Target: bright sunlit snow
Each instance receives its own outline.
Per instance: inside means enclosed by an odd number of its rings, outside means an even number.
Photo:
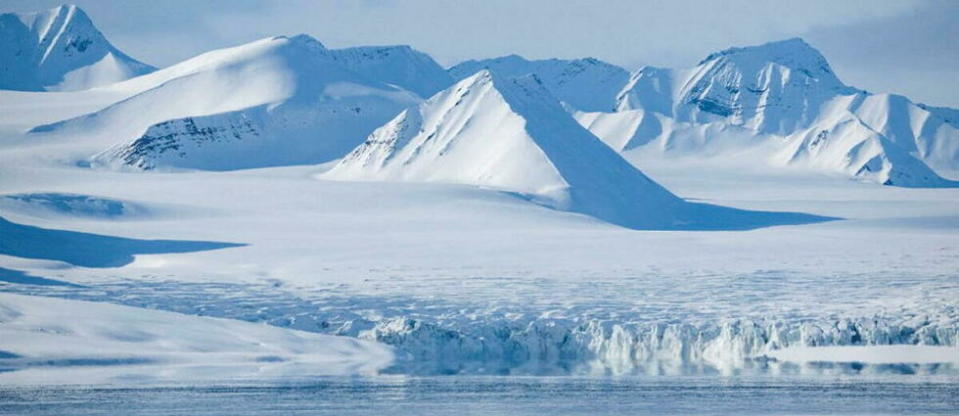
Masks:
[[[78,7],[64,6],[44,13],[0,15],[0,305],[0,384],[41,385],[271,381],[327,376],[545,375],[556,376],[825,376],[877,377],[887,374],[956,377],[959,330],[959,110],[921,105],[903,96],[869,93],[839,80],[824,55],[799,38],[718,51],[688,70],[645,67],[632,71],[591,58],[530,60],[516,56],[471,60],[446,68],[410,46],[360,46],[333,50],[309,35],[269,36],[154,70],[114,48]]]

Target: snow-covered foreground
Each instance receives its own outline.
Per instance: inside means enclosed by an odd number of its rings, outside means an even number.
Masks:
[[[237,321],[193,316],[109,304],[26,296],[3,293],[0,297],[0,337],[3,341],[0,353],[0,384],[69,384],[194,382],[274,378],[300,376],[373,374],[391,363],[394,354],[388,347],[360,340],[295,331]]]

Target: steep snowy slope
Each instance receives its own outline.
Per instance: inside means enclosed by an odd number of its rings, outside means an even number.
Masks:
[[[629,73],[624,69],[593,58],[570,60],[555,59],[530,61],[516,55],[512,55],[493,59],[466,61],[450,68],[449,73],[457,80],[470,76],[482,69],[487,69],[501,76],[514,77],[535,73],[552,94],[561,101],[578,110],[587,111],[610,111],[615,108],[617,94],[629,79]]]
[[[413,92],[424,98],[429,97],[453,84],[453,80],[448,73],[428,55],[413,49],[408,46],[371,46],[340,49],[330,51],[331,57],[339,64],[366,77],[397,86]]]
[[[321,162],[340,157],[363,140],[372,130],[394,116],[403,108],[419,101],[415,94],[366,78],[339,65],[328,56],[328,50],[312,37],[300,35],[293,37],[274,37],[227,49],[207,53],[179,64],[111,87],[144,91],[98,112],[61,122],[35,128],[33,132],[72,132],[107,150],[93,158],[92,164],[150,169],[161,166],[217,170]]]
[[[156,69],[128,56],[114,47],[93,24],[87,15],[79,8],[73,5],[64,5],[45,11],[26,14],[7,13],[0,15],[0,89],[25,90],[79,90],[112,83],[151,72]]]
[[[558,209],[584,213],[612,223],[632,228],[653,229],[740,227],[746,222],[765,221],[762,214],[687,203],[648,178],[575,122],[534,74],[508,80],[483,69],[418,106],[408,109],[379,129],[322,177],[330,179],[440,182],[470,184],[519,193],[537,202]]]
[[[751,47],[730,49],[710,55],[693,69],[675,70],[647,67],[636,72],[618,96],[616,113],[581,113],[576,116],[581,123],[619,151],[651,146],[672,154],[690,155],[708,148],[708,153],[722,153],[723,149],[763,146],[767,149],[767,162],[777,165],[801,166],[839,173],[885,184],[904,186],[951,186],[955,184],[940,177],[926,163],[945,170],[955,170],[959,161],[959,133],[954,122],[944,116],[948,110],[931,111],[900,96],[883,94],[875,95],[844,85],[836,76],[820,53],[798,38]]]

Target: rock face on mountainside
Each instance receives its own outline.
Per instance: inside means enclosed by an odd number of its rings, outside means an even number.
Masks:
[[[210,52],[140,78],[117,84],[117,88],[133,88],[144,91],[95,113],[37,128],[33,132],[70,131],[102,141],[106,150],[92,158],[92,165],[102,167],[151,169],[164,167],[215,170],[223,170],[324,162],[341,157],[363,140],[368,134],[406,107],[421,101],[415,94],[362,76],[336,63],[322,44],[307,35],[265,39],[236,47]]]
[[[694,68],[679,70],[645,67],[634,73],[617,97],[616,111],[611,113],[578,113],[575,118],[617,150],[628,152],[640,148],[658,148],[668,154],[692,155],[706,148],[741,147],[738,142],[753,146],[759,144],[771,150],[767,155],[770,164],[803,166],[890,185],[917,187],[955,186],[955,182],[944,179],[932,169],[953,170],[959,168],[959,122],[953,117],[955,110],[933,108],[915,104],[902,96],[868,93],[843,84],[820,53],[798,38],[751,47],[733,48],[710,55]],[[744,136],[752,136],[758,140],[740,140]]]
[[[516,55],[510,56],[491,59],[466,61],[450,68],[448,73],[458,80],[470,76],[479,70],[486,69],[500,76],[513,77],[535,74],[555,97],[574,109],[584,111],[610,111],[615,108],[615,97],[629,79],[629,72],[622,68],[593,58],[570,60],[555,59],[530,61]]]
[[[557,209],[582,213],[622,226],[643,229],[701,229],[749,227],[758,222],[770,221],[767,213],[756,213],[686,202],[647,177],[574,121],[535,75],[506,79],[483,69],[415,107],[410,108],[371,134],[368,139],[322,176],[326,179],[460,183],[487,187],[518,194],[535,202]],[[791,220],[812,221],[796,217]]]
[[[26,14],[7,13],[0,15],[0,89],[36,91],[45,90],[79,90],[112,83],[154,71],[155,68],[131,58],[113,46],[95,26],[86,14],[78,6],[64,5],[49,10]]]

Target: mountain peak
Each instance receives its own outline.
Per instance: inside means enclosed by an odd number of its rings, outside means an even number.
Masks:
[[[686,202],[650,179],[571,118],[536,74],[510,79],[490,70],[480,70],[415,107],[409,108],[371,134],[367,140],[321,176],[326,179],[454,183],[497,189],[554,209],[585,214],[614,224],[637,229],[686,229],[749,228],[755,226],[756,214],[725,208]]]
[[[739,47],[734,46],[711,54],[704,59],[700,64],[720,56],[740,54],[772,53],[787,52],[799,54],[820,55],[819,51],[810,45],[801,38],[796,37],[786,39],[768,42],[762,44],[749,46]]]
[[[294,35],[282,35],[264,39],[260,41],[281,42],[290,45],[296,48],[300,48],[314,52],[319,52],[323,53],[329,50],[318,40],[308,34],[298,34]]]
[[[331,51],[331,57],[339,64],[362,75],[398,86],[413,92],[423,98],[427,98],[451,85],[454,81],[445,70],[428,55],[407,45],[387,45],[383,46],[364,46],[339,49]]]
[[[421,104],[408,109],[369,136],[367,140],[333,167],[324,177],[343,180],[374,180],[455,183],[489,187],[519,194],[553,208],[583,213],[611,222],[635,228],[668,228],[674,225],[673,208],[682,204],[681,200],[645,176],[573,120],[535,74],[509,79],[484,68],[465,78]]]
[[[467,61],[453,67],[448,70],[454,79],[461,79],[474,74],[481,69],[488,69],[497,75],[509,78],[535,74],[550,93],[564,103],[575,109],[585,111],[607,111],[614,107],[616,95],[629,78],[629,73],[624,69],[594,58],[583,58],[570,60],[560,59],[528,60],[518,55],[509,55],[493,59]]]
[[[833,72],[826,59],[819,51],[800,38],[796,37],[752,46],[730,48],[711,54],[699,63],[700,66],[723,60],[733,61],[740,66],[749,67],[772,63],[800,72],[811,78],[816,78],[825,83],[842,85]]]
[[[115,82],[150,72],[155,69],[128,56],[114,47],[95,26],[83,10],[74,5],[67,4],[39,12],[19,14],[9,13],[0,15],[0,68],[0,88],[20,90],[72,90],[83,89]]]
[[[325,47],[320,41],[313,37],[307,34],[302,33],[290,36],[280,36],[276,38],[286,39],[292,42],[304,44],[309,45],[319,46],[321,48],[325,49]]]

